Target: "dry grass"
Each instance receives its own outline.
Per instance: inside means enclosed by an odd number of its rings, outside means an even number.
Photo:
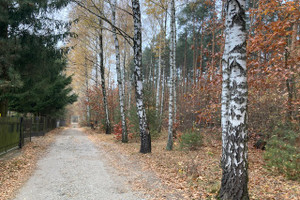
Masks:
[[[221,144],[220,140],[215,140],[213,136],[209,133],[205,133],[204,140],[204,144],[198,151],[183,151],[179,150],[177,142],[175,140],[175,150],[171,151],[166,151],[166,132],[160,138],[152,142],[152,153],[144,155],[139,153],[139,142],[134,141],[124,144],[114,139],[113,135],[96,134],[88,129],[89,136],[95,143],[100,144],[105,148],[127,157],[135,162],[139,162],[144,172],[151,171],[160,179],[163,185],[167,186],[166,188],[156,189],[151,194],[151,188],[143,189],[152,195],[157,194],[153,199],[180,199],[178,195],[182,196],[185,199],[214,199],[218,191],[220,186],[221,170],[220,166]],[[254,200],[295,200],[300,199],[300,182],[291,181],[280,175],[276,175],[264,168],[263,151],[252,148],[252,144],[250,144],[249,153],[249,188],[250,198]],[[176,193],[172,198],[167,195],[172,193]]]
[[[20,150],[16,150],[0,157],[0,200],[12,199],[17,191],[25,182],[30,176],[34,170],[36,166],[38,160],[46,151],[48,147],[55,139],[55,135],[59,133],[62,129],[56,129],[46,134],[44,137],[36,137],[32,138],[32,142],[28,143]]]

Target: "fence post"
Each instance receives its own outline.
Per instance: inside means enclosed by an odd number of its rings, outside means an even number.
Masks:
[[[32,128],[33,124],[31,119],[30,132],[30,141],[31,143],[32,132]]]
[[[19,128],[20,134],[20,135],[19,138],[20,136],[19,141],[19,148],[22,148],[24,144],[23,129],[23,117],[21,117],[20,120],[20,125],[19,123],[20,127],[20,130]]]

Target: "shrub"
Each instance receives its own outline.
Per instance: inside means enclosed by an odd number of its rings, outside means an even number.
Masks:
[[[112,134],[113,134],[115,139],[118,140],[122,140],[122,122],[120,121],[119,123],[114,125],[113,127],[113,131]],[[135,134],[131,133],[131,125],[130,127],[129,122],[127,119],[127,126],[128,138],[129,140],[133,139],[134,135]]]
[[[114,136],[117,140],[121,140],[122,138],[122,124],[120,121],[119,123],[114,125],[113,128],[113,132],[112,132]]]
[[[196,150],[200,147],[202,146],[203,141],[203,137],[200,133],[195,130],[189,130],[182,134],[180,138],[179,137],[180,147],[181,149]]]
[[[158,132],[159,124],[159,119],[157,119],[154,106],[150,108],[147,108],[146,111],[147,118],[150,131],[151,137],[152,138],[154,139],[159,137],[159,130]],[[129,116],[128,118],[130,122],[132,132],[137,134],[138,137],[140,132],[139,125],[139,119],[138,119],[136,106],[132,106],[130,110],[129,109],[130,114],[130,118]]]
[[[291,126],[287,125],[280,125],[275,128],[273,132],[271,137],[266,146],[266,151],[264,155],[266,162],[268,168],[275,168],[279,172],[285,174],[289,179],[296,180],[300,181],[300,151],[299,144],[297,144],[297,140],[299,139],[299,135]]]
[[[148,122],[151,135],[151,139],[152,138],[154,139],[159,137],[160,135],[159,130],[158,132],[159,124],[159,120],[156,116],[156,112],[154,108],[150,109],[147,109],[146,112]]]

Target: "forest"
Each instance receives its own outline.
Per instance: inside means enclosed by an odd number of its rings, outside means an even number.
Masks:
[[[271,169],[275,168],[289,178],[299,180],[299,103],[299,1],[266,0],[236,1],[208,1],[204,0],[184,1],[165,0],[125,1],[90,1],[75,1],[70,13],[71,19],[75,21],[71,30],[78,36],[70,39],[69,46],[73,48],[68,55],[69,61],[68,73],[73,74],[73,88],[79,93],[79,100],[76,105],[77,111],[83,118],[82,125],[97,124],[100,132],[111,133],[123,143],[140,138],[140,153],[151,153],[151,140],[165,140],[165,150],[178,149],[173,145],[179,143],[179,149],[198,150],[202,145],[206,137],[222,141],[221,167],[223,171],[220,193],[221,199],[248,199],[247,183],[248,179],[247,166],[248,144],[264,151],[264,160]]]
[[[9,111],[39,115],[78,116],[82,127],[92,127],[92,131],[100,135],[111,135],[118,145],[129,144],[123,151],[134,151],[151,156],[151,163],[166,173],[171,173],[174,168],[181,181],[189,182],[190,193],[196,190],[205,190],[206,200],[215,197],[225,200],[233,200],[260,199],[259,194],[264,193],[263,199],[294,199],[286,196],[288,190],[299,195],[299,189],[293,187],[299,185],[300,175],[300,89],[300,37],[299,32],[300,6],[298,0],[162,0],[58,0],[48,1],[42,0],[10,3],[5,0],[1,0],[0,31],[0,73],[0,111],[3,115]],[[282,177],[295,189],[284,189],[283,196],[267,196],[268,192],[256,188],[250,176]],[[49,14],[57,11],[65,7],[64,12],[68,15],[67,19],[50,19]],[[209,182],[208,172],[203,172],[206,168],[219,179]],[[249,171],[249,166],[259,169],[256,175]],[[194,193],[188,199],[202,199]],[[273,184],[264,178],[261,182],[267,181],[264,188]],[[210,166],[202,167],[202,162],[209,163],[215,167]],[[58,17],[63,14],[55,13]]]

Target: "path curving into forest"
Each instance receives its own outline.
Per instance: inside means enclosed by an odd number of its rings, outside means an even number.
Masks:
[[[50,200],[118,200],[136,200],[147,199],[139,193],[132,191],[129,186],[125,184],[125,178],[121,176],[116,176],[111,173],[111,169],[99,155],[99,151],[83,132],[76,129],[67,129],[57,136],[55,141],[50,147],[44,157],[38,161],[36,171],[20,190],[16,196],[15,200],[41,200],[45,199]]]

